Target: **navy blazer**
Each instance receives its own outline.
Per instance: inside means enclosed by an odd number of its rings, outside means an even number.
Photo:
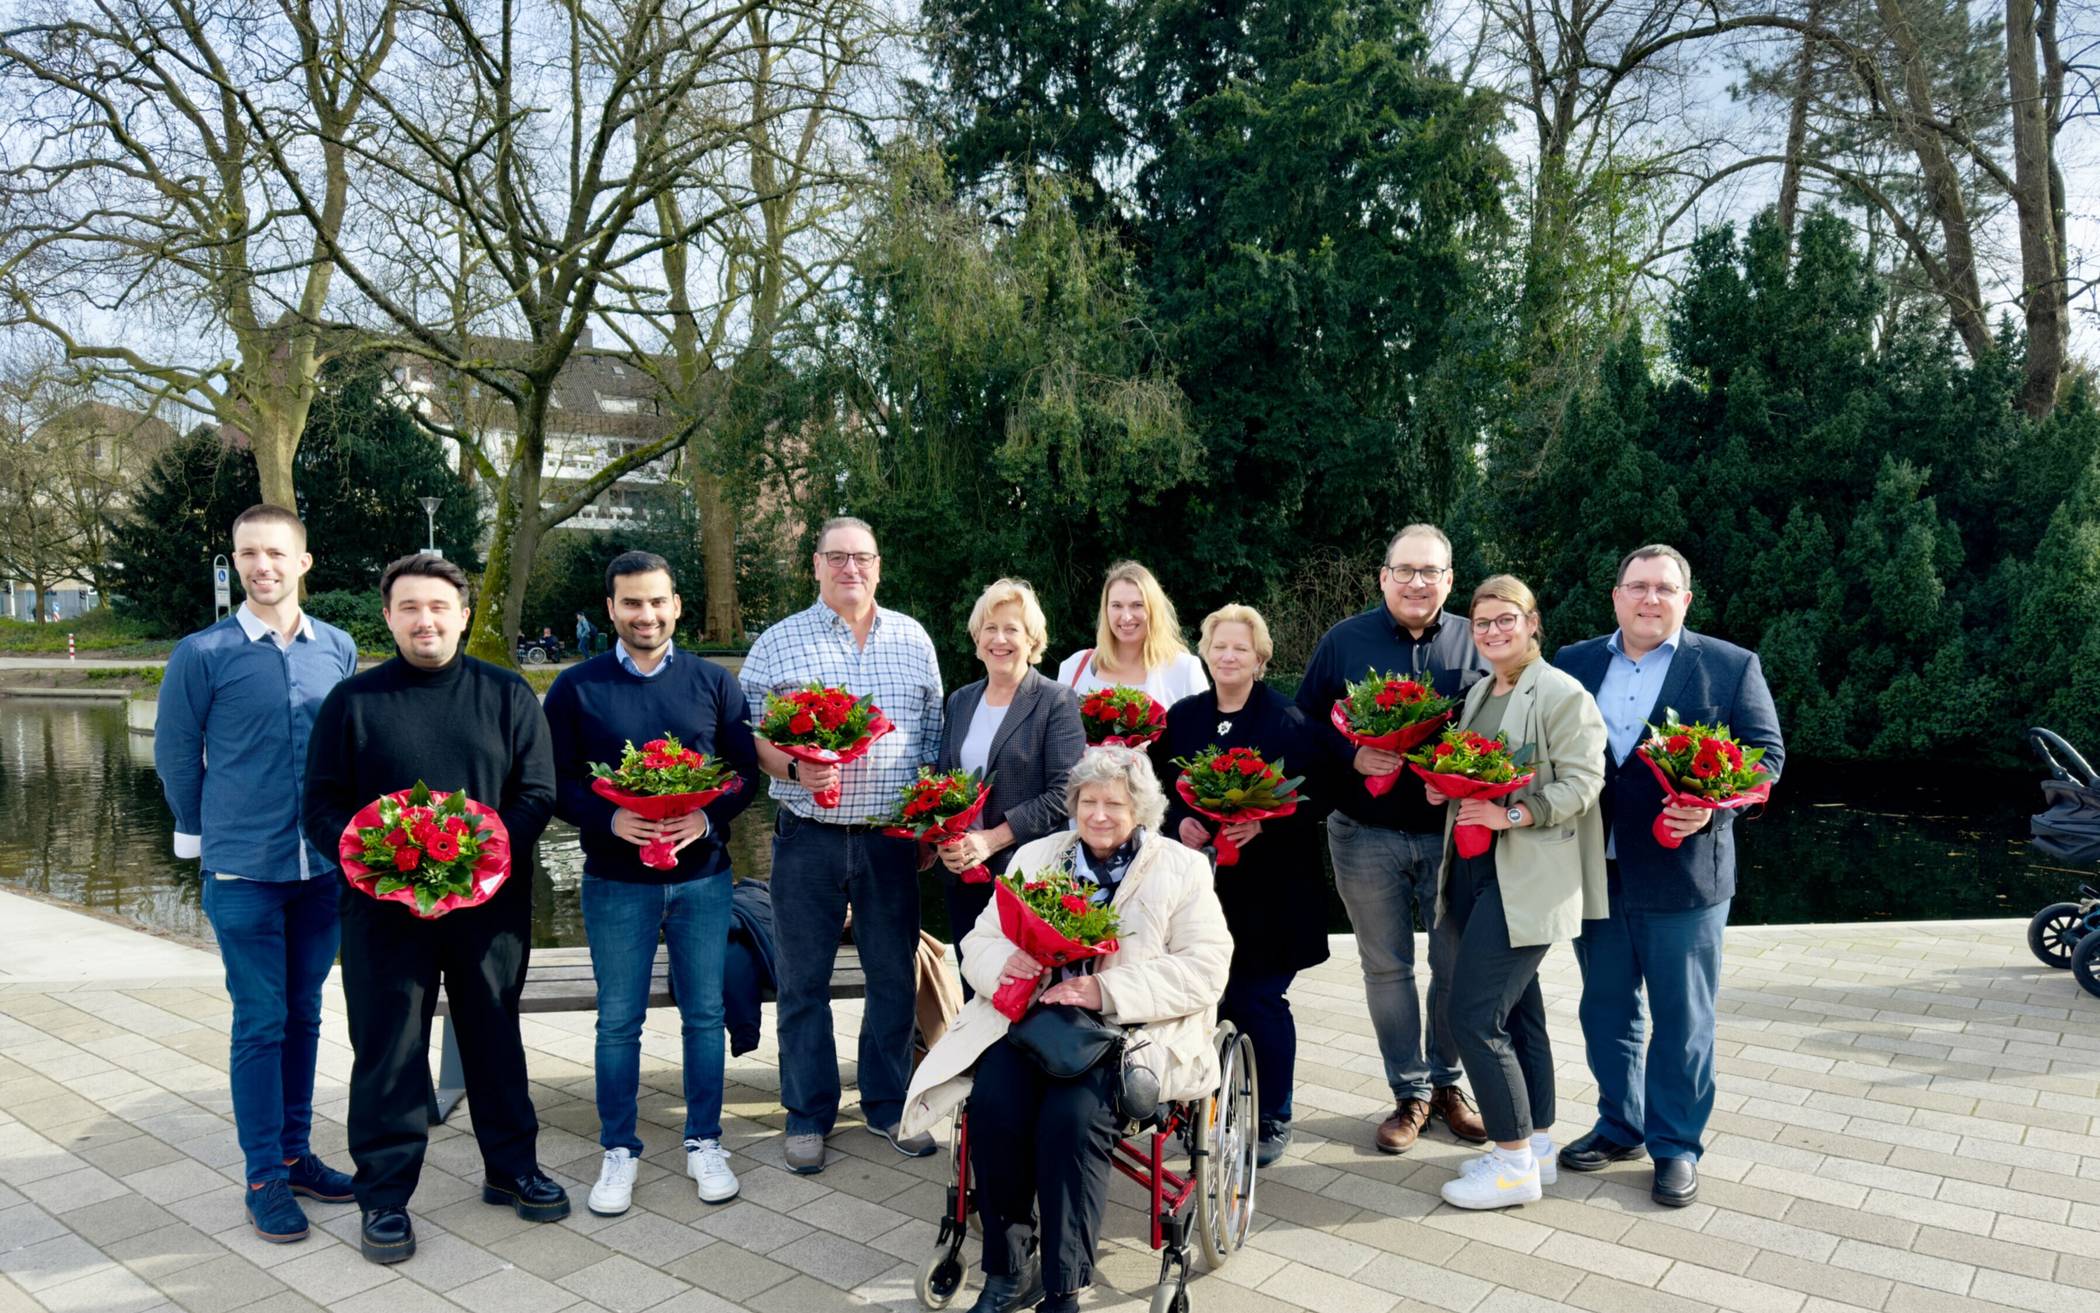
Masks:
[[[1622,762],[1611,762],[1608,749],[1602,818],[1616,848],[1609,891],[1615,907],[1648,911],[1682,911],[1712,906],[1733,897],[1736,890],[1735,810],[1718,810],[1709,825],[1670,851],[1656,842],[1650,829],[1663,804],[1663,791],[1649,768],[1634,751]],[[1665,684],[1646,721],[1658,725],[1666,709],[1674,709],[1681,721],[1724,724],[1746,746],[1765,748],[1762,763],[1776,781],[1783,765],[1784,747],[1776,708],[1754,651],[1683,629]],[[1611,660],[1607,635],[1562,647],[1552,663],[1578,680],[1596,697]]]
[[[1006,821],[1014,831],[1015,843],[991,855],[987,864],[994,874],[1003,874],[1018,846],[1066,826],[1065,780],[1087,745],[1077,696],[1071,689],[1031,669],[1024,674],[1009,709],[991,743],[988,765],[990,791],[981,819],[986,829]],[[941,772],[960,768],[959,751],[984,696],[987,681],[980,679],[954,691],[947,700],[943,737],[934,767]]]

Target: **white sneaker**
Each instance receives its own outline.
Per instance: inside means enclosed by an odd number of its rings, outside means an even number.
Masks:
[[[615,1216],[625,1213],[630,1208],[639,1165],[628,1149],[623,1147],[606,1151],[603,1156],[600,1174],[588,1197],[588,1207],[592,1213],[602,1216]]]
[[[1530,1171],[1511,1174],[1489,1151],[1464,1164],[1456,1178],[1440,1187],[1443,1200],[1456,1207],[1478,1210],[1508,1207],[1541,1200],[1541,1174],[1535,1161]]]
[[[698,1199],[708,1203],[722,1203],[734,1198],[739,1193],[740,1183],[728,1164],[729,1154],[716,1139],[689,1139],[684,1142],[689,1174],[697,1183]]]
[[[1534,1149],[1534,1159],[1537,1166],[1539,1181],[1542,1186],[1556,1184],[1558,1175],[1557,1166],[1557,1147],[1543,1154]]]

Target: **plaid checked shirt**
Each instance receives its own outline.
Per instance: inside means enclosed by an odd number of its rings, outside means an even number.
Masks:
[[[878,607],[864,648],[856,645],[852,630],[843,618],[820,601],[762,631],[746,658],[739,676],[749,703],[754,727],[762,721],[766,695],[800,689],[813,682],[841,686],[858,696],[869,696],[896,728],[873,744],[867,754],[842,769],[840,805],[835,809],[818,808],[803,785],[771,779],[769,793],[781,807],[805,818],[836,824],[862,824],[870,816],[888,813],[899,789],[915,777],[919,765],[934,763],[942,740],[943,688],[934,648],[922,626],[908,615]]]

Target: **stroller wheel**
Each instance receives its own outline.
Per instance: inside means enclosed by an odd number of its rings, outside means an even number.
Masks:
[[[2059,969],[2069,968],[2083,934],[2084,915],[2079,903],[2061,902],[2044,908],[2031,919],[2028,929],[2028,941],[2031,951],[2045,965]]]
[[[2072,958],[2071,970],[2080,985],[2090,994],[2100,998],[2100,934],[2088,934],[2080,943]]]

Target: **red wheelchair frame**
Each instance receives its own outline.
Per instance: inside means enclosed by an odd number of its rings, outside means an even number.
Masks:
[[[1258,1127],[1257,1075],[1251,1041],[1226,1022],[1213,1033],[1222,1077],[1217,1091],[1200,1099],[1163,1105],[1160,1114],[1111,1146],[1113,1168],[1149,1193],[1150,1247],[1162,1253],[1161,1274],[1151,1302],[1152,1313],[1188,1313],[1189,1244],[1192,1235],[1209,1271],[1218,1269],[1245,1242],[1253,1221]],[[917,1285],[918,1300],[926,1309],[945,1309],[964,1288],[969,1266],[961,1254],[971,1224],[969,1129],[966,1107],[957,1117],[951,1148],[956,1170],[933,1254],[922,1268]],[[1166,1145],[1176,1139],[1189,1152],[1189,1170],[1180,1173],[1166,1166]]]

